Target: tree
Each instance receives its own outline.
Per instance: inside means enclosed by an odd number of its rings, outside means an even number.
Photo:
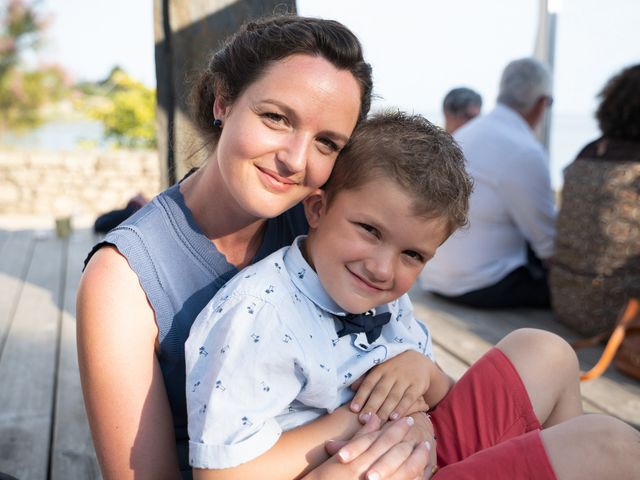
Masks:
[[[42,122],[41,109],[48,102],[60,100],[66,93],[64,72],[60,67],[52,66],[29,70],[23,65],[23,58],[26,53],[36,51],[43,39],[43,33],[47,20],[39,13],[38,6],[40,2],[36,1],[29,3],[23,0],[9,0],[4,10],[0,11],[0,127],[16,129],[35,127]]]
[[[9,0],[5,10],[2,14],[2,29],[0,32],[0,77],[6,75],[10,70],[18,65],[21,55],[24,51],[36,49],[40,42],[42,27],[42,23],[37,15],[33,6],[27,5],[24,1],[18,0]]]
[[[129,76],[120,67],[115,67],[105,81],[101,82],[100,87],[106,90],[106,94],[95,98],[94,105],[89,108],[89,114],[94,118],[103,122],[106,132],[106,137],[114,139],[117,145],[129,148],[149,147],[155,147],[156,141],[155,119],[156,111],[155,105],[156,101],[155,90],[147,87]]]

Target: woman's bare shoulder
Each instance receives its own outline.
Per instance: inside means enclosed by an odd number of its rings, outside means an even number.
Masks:
[[[136,274],[129,265],[125,257],[113,246],[108,245],[99,249],[89,261],[83,274],[78,292],[77,304],[79,321],[85,322],[93,320],[100,322],[104,321],[113,326],[118,325],[145,335],[157,335],[157,329],[154,314]]]

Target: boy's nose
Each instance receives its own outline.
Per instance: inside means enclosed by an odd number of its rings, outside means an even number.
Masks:
[[[371,258],[365,263],[365,267],[369,273],[371,281],[381,284],[389,283],[393,278],[393,259],[391,255],[386,253],[382,253]]]

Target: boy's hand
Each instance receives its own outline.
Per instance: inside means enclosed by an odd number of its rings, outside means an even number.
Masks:
[[[409,350],[398,355],[371,369],[364,378],[357,381],[350,387],[358,391],[350,404],[350,409],[356,413],[361,413],[359,419],[364,423],[371,414],[375,414],[383,421],[397,419],[409,413],[428,410],[429,406],[422,399],[430,384],[430,370],[432,362],[422,354],[413,350]]]

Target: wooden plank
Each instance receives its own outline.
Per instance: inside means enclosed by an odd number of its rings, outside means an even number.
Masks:
[[[65,290],[63,300],[59,361],[54,421],[54,428],[50,476],[50,480],[85,479],[99,479],[101,476],[91,437],[83,401],[77,362],[75,327],[76,329],[75,302],[77,289],[82,272],[83,260],[96,240],[90,228],[74,232],[69,241],[66,268]]]
[[[7,230],[5,230],[0,227],[0,253],[2,252],[3,246],[6,240],[10,237],[11,234],[12,233]]]
[[[0,293],[0,337],[0,356],[1,356],[8,332],[23,284],[27,263],[30,259],[33,247],[33,238],[30,232],[23,231],[13,232],[6,232],[6,237],[0,248]]]
[[[53,387],[60,313],[58,306],[60,298],[60,263],[62,259],[63,242],[51,236],[36,241],[32,257],[14,316],[0,360],[0,470],[23,480],[40,480],[47,477],[53,396]]]
[[[442,300],[414,289],[410,292],[414,307],[416,317],[428,323],[435,340],[445,349],[469,365],[476,360],[509,332],[517,328],[530,327],[545,329],[556,333],[569,340],[579,338],[576,334],[553,319],[553,314],[547,311],[525,310],[485,310],[462,307]],[[640,383],[623,375],[611,368],[602,378],[581,384],[585,411],[602,411],[616,416],[633,425],[640,425]],[[601,352],[601,347],[580,351],[578,355],[583,369],[587,369],[595,363]]]
[[[457,380],[464,374],[469,366],[458,358],[451,352],[439,345],[438,341],[434,338],[434,350],[436,357],[438,363],[448,375]],[[604,413],[604,411],[596,405],[586,399],[583,399],[583,408],[585,412],[596,413]]]
[[[438,344],[439,343],[434,342],[433,347],[437,363],[449,376],[457,380],[465,373],[469,365],[468,365],[460,360]]]

